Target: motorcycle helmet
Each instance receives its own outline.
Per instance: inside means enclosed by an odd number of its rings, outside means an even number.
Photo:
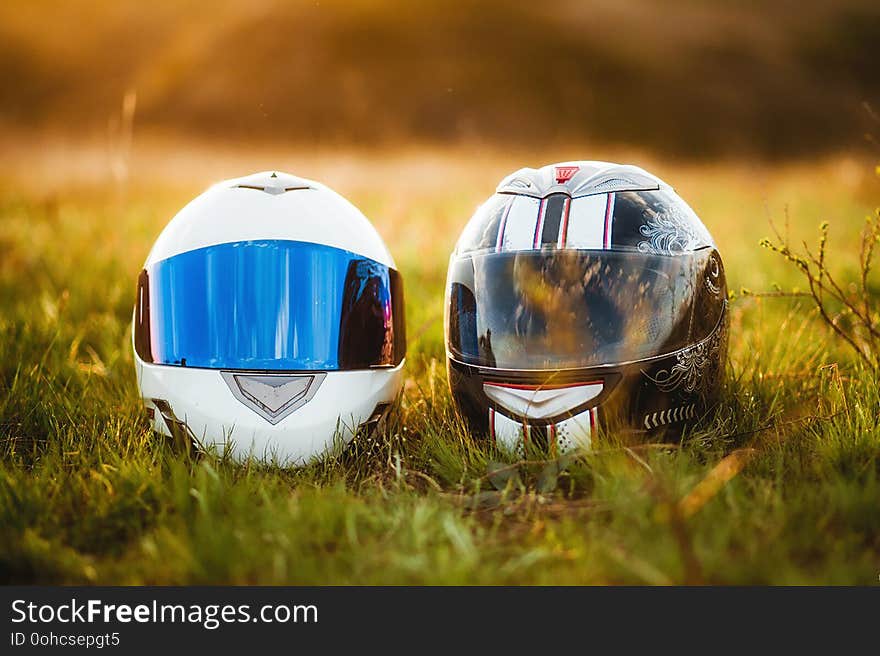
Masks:
[[[520,170],[503,179],[493,196],[480,206],[461,234],[450,260],[446,291],[445,332],[449,383],[454,402],[473,428],[513,450],[531,442],[561,453],[590,445],[599,429],[643,436],[662,430],[679,431],[696,420],[710,406],[718,393],[726,357],[727,293],[722,260],[707,229],[690,207],[664,182],[638,167],[593,161],[577,161]]]
[[[216,445],[240,459],[251,455],[297,465],[326,452],[337,439],[348,442],[361,427],[373,425],[383,417],[400,391],[405,350],[404,302],[401,277],[379,234],[359,210],[324,184],[282,173],[266,172],[218,183],[186,205],[163,230],[152,249],[139,276],[133,322],[133,339],[137,380],[154,431],[207,446]]]

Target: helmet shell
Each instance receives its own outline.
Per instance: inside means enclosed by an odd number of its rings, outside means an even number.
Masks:
[[[280,172],[262,172],[217,183],[195,198],[178,212],[161,232],[149,254],[145,265],[182,253],[211,245],[257,239],[278,239],[323,244],[356,253],[392,267],[396,266],[394,260],[374,226],[352,203],[328,187],[318,182]]]
[[[515,449],[532,440],[563,451],[589,445],[599,428],[643,434],[664,430],[678,431],[697,420],[717,395],[726,354],[727,294],[722,261],[710,234],[693,210],[665,182],[638,167],[593,161],[576,161],[520,170],[506,177],[466,225],[451,257],[447,282],[445,324],[449,381],[455,403],[474,428]]]
[[[140,277],[132,329],[138,385],[154,430],[165,435],[182,435],[202,446],[215,446],[240,459],[253,456],[286,464],[301,464],[328,451],[334,444],[348,442],[362,426],[375,424],[393,403],[401,388],[405,343],[402,286],[392,257],[373,225],[354,205],[321,183],[278,172],[262,172],[216,184],[185,206],[162,231],[149,254]],[[364,347],[365,320],[378,326],[377,343]],[[365,347],[373,350],[368,358],[351,357]]]

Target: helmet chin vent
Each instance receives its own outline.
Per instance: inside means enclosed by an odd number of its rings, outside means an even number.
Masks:
[[[235,398],[273,425],[277,423],[310,401],[314,396],[326,377],[326,372],[317,372],[309,374],[263,373],[251,373],[232,371],[221,371],[221,375]]]
[[[489,399],[515,416],[531,419],[548,419],[562,415],[584,405],[601,394],[605,386],[602,380],[578,384],[554,386],[509,384],[490,382],[484,382],[483,391]]]

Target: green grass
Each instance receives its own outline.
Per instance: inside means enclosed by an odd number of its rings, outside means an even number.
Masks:
[[[498,471],[513,459],[470,438],[452,411],[443,365],[442,294],[448,252],[472,209],[520,159],[423,154],[350,156],[341,175],[332,159],[306,159],[288,169],[330,180],[372,216],[395,254],[407,285],[410,346],[401,411],[385,437],[357,442],[345,453],[301,469],[285,470],[256,463],[237,465],[215,455],[195,457],[176,451],[148,431],[137,396],[129,335],[135,276],[155,236],[177,208],[204,187],[202,178],[172,182],[158,173],[115,186],[42,176],[25,184],[7,174],[0,186],[0,581],[8,583],[529,584],[678,583],[873,584],[880,574],[880,390],[874,377],[854,362],[802,299],[740,298],[732,303],[731,357],[722,404],[716,415],[678,444],[637,445],[604,434],[593,452],[556,468],[543,453],[528,453],[529,463]],[[787,206],[794,234],[811,237],[822,219],[832,223],[831,268],[850,271],[859,227],[879,197],[870,167],[839,161],[770,169],[733,164],[699,168],[661,163],[653,167],[690,200],[717,237],[733,289],[797,285],[793,272],[756,244],[769,233],[767,216],[780,220]],[[391,171],[406,171],[388,191],[376,184]],[[726,482],[715,467],[735,466]],[[255,168],[243,161],[227,175]]]

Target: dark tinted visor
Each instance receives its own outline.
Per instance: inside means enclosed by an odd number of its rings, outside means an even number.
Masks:
[[[313,243],[278,240],[261,240],[229,243],[193,250],[155,263],[140,275],[135,318],[135,347],[143,360],[160,364],[209,368],[276,370],[344,370],[398,365],[406,354],[402,282],[397,270],[344,250]]]
[[[580,368],[629,362],[670,353],[707,337],[719,321],[724,305],[722,276],[714,249],[708,248],[696,252],[674,255],[606,251],[562,250],[526,251],[473,255],[455,259],[451,264],[448,306],[448,347],[453,358],[469,364],[506,369],[547,369]]]

